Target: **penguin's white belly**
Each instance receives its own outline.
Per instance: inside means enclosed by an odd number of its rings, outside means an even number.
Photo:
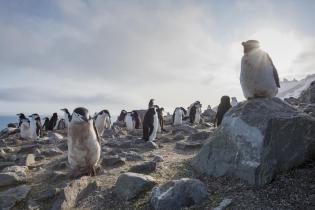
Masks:
[[[102,136],[105,128],[105,119],[103,118],[104,119],[97,118],[95,124],[99,135]]]
[[[100,157],[101,149],[96,136],[94,132],[92,132],[91,128],[87,131],[83,129],[71,129],[70,127],[69,131],[68,144],[68,161],[72,169],[82,168],[86,168],[91,167],[96,165],[99,160]],[[79,132],[89,132],[89,134],[87,135],[83,133],[83,134]],[[76,132],[78,133],[73,133]],[[84,137],[87,136],[86,138]]]
[[[271,64],[267,58],[263,53],[262,55],[253,55],[253,57],[244,57],[242,60],[242,67],[241,71],[240,80],[241,85],[245,98],[251,98],[256,96],[267,97],[273,97],[277,94],[278,90],[274,77],[273,72],[273,68]],[[255,62],[251,59],[256,59],[259,61]]]
[[[21,133],[20,131],[21,138],[27,139],[31,139],[32,137],[32,131],[30,127],[22,124],[21,127]]]
[[[58,130],[58,126],[59,126],[60,119],[59,118],[56,122],[55,126],[54,126],[53,130]]]
[[[30,124],[31,128],[31,138],[35,140],[36,138],[37,140],[37,136],[36,129],[37,129],[36,122],[32,121],[31,122]]]
[[[178,112],[175,112],[174,123],[174,125],[181,125],[182,123],[182,113]]]
[[[154,141],[156,138],[157,133],[159,126],[159,121],[158,116],[156,113],[154,116],[153,127],[153,131],[151,135],[149,137],[149,141]]]
[[[134,123],[131,117],[127,116],[125,121],[126,123],[127,130],[133,130],[134,128]]]
[[[195,117],[195,121],[194,122],[195,124],[199,124],[200,123],[200,119],[201,119],[200,113],[196,112]]]

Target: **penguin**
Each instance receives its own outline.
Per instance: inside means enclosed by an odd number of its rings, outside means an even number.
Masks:
[[[57,113],[53,113],[53,115],[50,119],[47,127],[47,130],[51,131],[54,130],[55,127],[59,125],[57,124],[58,120],[58,116]]]
[[[154,105],[154,99],[150,99],[148,106],[149,109],[153,107]]]
[[[215,122],[217,126],[221,126],[220,125],[223,119],[225,113],[232,107],[230,103],[230,99],[229,96],[222,96],[221,99],[221,101],[218,107],[217,113],[215,118]]]
[[[163,115],[164,109],[163,107],[159,108],[157,105],[158,108],[157,108],[159,123],[159,132],[166,132],[166,130],[164,128],[164,119]]]
[[[137,111],[133,110],[135,111],[132,111],[132,118],[134,122],[134,128],[136,129],[140,129],[141,127],[141,120],[139,115]]]
[[[105,129],[109,129],[111,125],[111,118],[110,114],[108,110],[103,110],[96,114],[94,118],[96,127],[99,135],[102,136],[105,130]]]
[[[40,117],[38,114],[33,114],[29,116],[30,118],[30,125],[32,133],[31,139],[35,140],[43,134],[41,134],[42,130],[42,127]]]
[[[99,136],[95,125],[95,121],[91,118],[87,109],[82,107],[77,107],[73,112],[71,119],[69,123],[68,138],[68,160],[70,167],[72,171],[72,177],[77,177],[88,174],[88,175],[95,176],[95,167],[100,159],[101,149]]]
[[[117,122],[124,122],[125,120],[126,114],[127,116],[127,111],[126,110],[122,110],[118,118],[117,117]]]
[[[44,123],[42,127],[43,130],[47,130],[47,127],[49,123],[49,118],[47,117],[44,118]]]
[[[59,119],[55,128],[55,130],[62,130],[67,128],[65,119]]]
[[[19,129],[22,123],[22,120],[27,118],[25,116],[23,113],[19,113],[18,115],[17,113],[19,123],[18,121],[18,127]]]
[[[65,125],[67,127],[68,127],[70,119],[71,119],[71,115],[67,108],[62,109],[60,110],[64,113]]]
[[[191,125],[192,124],[199,124],[201,119],[201,108],[202,106],[200,102],[198,101],[194,103],[190,108],[189,117]]]
[[[20,130],[20,134],[21,138],[26,139],[32,139],[32,131],[30,123],[30,120],[26,118],[25,119],[25,115],[24,118],[21,118]]]
[[[176,108],[175,109],[173,115],[173,125],[181,125],[184,118],[187,113],[187,111],[182,107],[178,107]]]
[[[125,122],[126,124],[127,130],[133,130],[135,127],[135,122],[133,121],[132,112],[128,112],[125,118]]]
[[[280,83],[278,73],[270,57],[267,53],[260,49],[260,43],[256,40],[249,40],[242,43],[244,50],[244,54],[241,61],[241,66],[240,81],[244,96],[246,99],[272,97],[276,96],[280,87]]]
[[[232,107],[237,106],[238,102],[236,98],[237,97],[232,97],[231,100],[231,105]]]
[[[154,141],[156,137],[159,125],[159,123],[158,110],[157,112],[158,107],[156,106],[152,106],[152,107],[148,109],[144,117],[143,126],[143,139],[146,141]]]

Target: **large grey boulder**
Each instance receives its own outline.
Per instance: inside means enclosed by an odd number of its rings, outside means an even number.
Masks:
[[[12,185],[16,185],[24,181],[25,181],[25,177],[20,175],[20,174],[12,172],[2,172],[4,173],[0,173],[0,187],[10,186]]]
[[[165,184],[160,187],[156,187],[152,190],[150,198],[150,202],[151,206],[154,210],[175,210],[180,209],[184,207],[189,207],[194,205],[198,205],[207,199],[208,195],[204,184],[200,181],[196,179],[191,179],[183,178],[183,179],[171,181]]]
[[[125,200],[130,200],[135,198],[141,194],[141,193],[149,190],[153,188],[157,183],[153,177],[145,175],[135,173],[127,172],[129,173],[124,173],[119,176],[117,181],[115,184],[114,191],[115,193],[120,199]]]
[[[315,151],[315,119],[307,115],[300,112],[278,98],[270,99],[254,99],[241,103],[227,112],[221,125],[209,141],[192,160],[192,165],[196,171],[210,175],[217,176],[235,176],[247,181],[252,184],[263,185],[271,182],[276,174],[290,169],[303,163],[306,159],[314,157]]]
[[[315,103],[315,81],[313,81],[307,89],[303,91],[302,92],[299,98],[300,101],[304,103],[311,104],[311,103]]]
[[[156,170],[156,166],[157,166],[156,162],[152,161],[146,161],[146,162],[135,165],[130,168],[129,171],[130,172],[145,174],[148,174],[155,171]]]
[[[26,185],[22,185],[20,186],[6,190],[7,191],[0,192],[0,209],[3,210],[8,210],[15,206],[18,203],[25,200],[31,189],[31,187]]]
[[[90,182],[88,177],[82,177],[81,179],[75,180],[73,181],[69,184],[60,192],[58,197],[55,200],[52,206],[51,210],[57,210],[70,209],[76,207],[78,201],[83,198],[87,196],[98,188],[97,184],[95,181]]]

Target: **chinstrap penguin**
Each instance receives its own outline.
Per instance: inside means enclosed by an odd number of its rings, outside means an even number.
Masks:
[[[249,40],[242,43],[244,50],[244,55],[241,61],[241,66],[240,81],[244,96],[247,99],[255,98],[260,97],[274,97],[278,92],[278,88],[280,88],[280,85],[278,73],[270,57],[267,53],[260,49],[259,42],[256,40]]]
[[[143,139],[146,141],[154,141],[157,135],[157,132],[159,127],[159,123],[158,110],[157,112],[158,107],[156,106],[152,106],[152,107],[148,109],[144,117],[143,126]]]
[[[30,120],[24,117],[25,118],[21,118],[20,130],[20,134],[21,138],[26,139],[32,139],[32,129],[30,124]]]
[[[199,124],[201,119],[201,108],[202,106],[200,102],[198,101],[194,103],[190,108],[189,117],[191,125],[192,124]]]
[[[23,113],[19,113],[18,115],[17,113],[18,119],[18,128],[21,126],[23,118],[24,119],[26,119],[25,115]]]
[[[59,120],[58,121],[58,117],[57,113],[53,113],[53,115],[50,119],[47,127],[47,130],[51,131],[55,129],[58,124],[57,124]]]
[[[108,110],[103,110],[96,114],[97,115],[93,118],[95,119],[95,124],[99,135],[102,136],[105,130],[105,129],[109,129],[111,125],[111,118],[110,114]]]
[[[178,107],[176,108],[175,109],[173,115],[173,125],[181,125],[185,116],[186,116],[187,112],[183,107]]]
[[[64,113],[65,127],[68,127],[69,123],[71,119],[71,115],[68,109],[66,108],[60,110]]]
[[[128,112],[125,118],[125,121],[127,130],[133,130],[135,127],[135,122],[133,121],[132,112]]]
[[[30,124],[32,132],[32,139],[36,140],[39,136],[40,138],[42,134],[42,128],[40,116],[37,114],[33,114],[29,116],[30,118]]]
[[[69,124],[68,139],[68,160],[70,167],[72,171],[72,176],[76,177],[87,174],[94,176],[95,174],[95,167],[100,158],[101,150],[99,137],[96,129],[94,120],[90,116],[88,110],[85,108],[79,107],[74,110]]]
[[[42,126],[43,131],[44,130],[47,130],[47,127],[49,123],[49,119],[50,118],[46,117],[42,120],[44,120],[44,122]]]

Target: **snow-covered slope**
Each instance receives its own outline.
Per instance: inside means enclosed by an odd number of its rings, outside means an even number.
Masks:
[[[311,74],[313,75],[309,75],[305,78],[301,80],[293,80],[291,81],[285,80],[280,83],[281,88],[279,90],[277,97],[284,99],[285,98],[293,97],[298,98],[303,90],[307,89],[312,81],[315,81],[315,74]]]

